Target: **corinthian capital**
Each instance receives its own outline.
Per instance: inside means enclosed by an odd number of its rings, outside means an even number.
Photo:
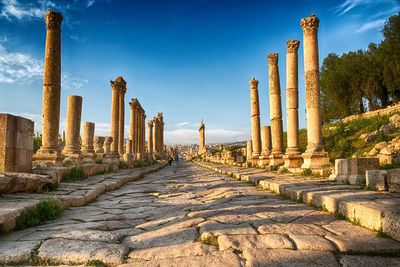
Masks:
[[[258,80],[255,80],[254,76],[250,81],[249,84],[251,89],[257,89],[258,85]]]
[[[60,30],[60,28],[63,18],[62,14],[59,12],[55,12],[49,9],[45,14],[45,19],[48,31],[49,30]]]
[[[287,43],[287,53],[297,53],[300,43],[300,41],[296,40],[288,40]]]
[[[268,60],[269,64],[273,64],[274,65],[278,64],[278,53],[271,53],[267,55]]]
[[[303,18],[301,21],[301,26],[303,30],[303,33],[308,34],[312,33],[318,30],[319,24],[319,19],[313,14],[311,14],[311,16],[307,18]]]

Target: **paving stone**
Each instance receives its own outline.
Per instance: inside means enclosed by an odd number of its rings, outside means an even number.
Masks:
[[[345,256],[341,256],[340,261],[343,267],[357,267],[361,266],[366,267],[372,267],[393,266],[400,266],[400,258],[377,257],[361,255],[343,255]]]
[[[279,234],[292,235],[325,235],[329,233],[329,232],[325,230],[321,227],[311,224],[293,224],[295,223],[287,224],[278,223],[274,224],[268,224],[262,225],[258,227],[258,231],[262,234],[275,233]]]
[[[128,252],[128,248],[120,244],[111,244],[102,242],[94,241],[69,240],[65,239],[52,239],[44,242],[39,249],[38,257],[43,260],[47,260],[51,262],[71,263],[85,263],[89,261],[100,261],[107,264],[122,264],[124,257]]]
[[[241,251],[248,248],[263,249],[274,249],[279,248],[294,249],[294,245],[290,242],[288,238],[282,235],[276,234],[270,234],[266,235],[222,235],[218,236],[218,242],[220,250],[234,249],[241,250]]]
[[[325,225],[337,220],[335,216],[335,215],[325,212],[319,211],[315,211],[308,214],[293,221],[293,223],[298,224],[312,224]]]
[[[53,238],[60,238],[78,240],[98,241],[114,243],[118,241],[119,234],[118,236],[117,234],[107,231],[85,230],[74,230],[70,231],[60,233],[57,233],[50,236]]]
[[[372,231],[363,227],[358,226],[351,223],[347,221],[341,220],[337,220],[327,225],[323,225],[324,228],[337,235],[344,236],[375,236],[376,234]]]
[[[334,267],[339,266],[335,258],[331,252],[312,251],[300,250],[294,251],[296,250],[278,249],[270,250],[250,249],[246,249],[243,253],[244,258],[247,259],[246,266],[257,267],[272,266],[276,266],[305,267],[303,266],[312,267],[318,267],[322,266],[327,267]]]
[[[207,255],[216,252],[217,250],[215,246],[208,245],[198,242],[188,243],[176,245],[161,247],[137,250],[133,250],[128,256],[129,259],[128,262],[134,260],[153,260],[168,259],[180,257],[201,256]]]
[[[315,235],[289,235],[290,238],[295,242],[297,249],[302,250],[310,250],[329,251],[335,251],[337,250],[335,246],[327,240],[325,238]]]
[[[206,238],[208,236],[217,236],[227,234],[257,234],[257,233],[253,227],[252,228],[250,224],[241,224],[237,225],[233,224],[223,224],[215,222],[206,222],[201,225],[200,230],[200,234],[202,238]]]
[[[153,231],[145,232],[141,234],[133,236],[129,236],[123,239],[123,243],[130,247],[135,249],[139,249],[155,247],[160,247],[185,243],[192,242],[196,241],[198,237],[197,229],[193,228],[180,229],[174,230],[170,228],[166,229],[162,229],[157,230]]]
[[[41,241],[7,241],[5,242],[1,242],[0,245],[0,264],[5,264],[18,263],[26,261],[30,259],[31,255],[35,249],[39,246],[40,242]]]
[[[396,252],[400,251],[400,242],[398,242],[388,238],[383,238],[371,236],[339,236],[330,234],[324,237],[336,244],[341,252],[357,252],[370,253],[368,252],[385,253]]]

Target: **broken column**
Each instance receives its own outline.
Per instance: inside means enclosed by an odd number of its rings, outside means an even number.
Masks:
[[[82,96],[70,95],[72,96],[68,96],[67,111],[67,124],[66,141],[65,146],[62,152],[65,156],[71,157],[80,158],[80,145],[79,141],[80,137],[81,115],[82,107]]]
[[[83,125],[82,145],[81,154],[86,158],[94,159],[95,157],[94,142],[93,144],[94,139],[95,125],[95,123],[91,122],[84,122]]]
[[[259,114],[260,116],[259,108],[258,85],[258,81],[257,79],[256,81],[254,77],[249,81],[250,88],[251,110],[251,121],[252,143],[252,147],[253,145],[252,152],[252,158],[256,160],[258,159],[261,153],[261,146],[260,123],[260,119]]]
[[[104,148],[105,137],[99,136],[95,136],[94,139],[94,148],[97,159],[100,160],[103,158],[104,152]]]
[[[132,140],[126,140],[126,145],[125,143],[126,150],[125,154],[123,156],[124,161],[128,166],[132,167],[133,166],[133,162],[132,145]]]
[[[111,153],[111,145],[113,141],[113,138],[109,136],[107,137],[105,137],[104,146],[104,152],[105,156],[106,156]]]
[[[125,94],[127,90],[126,87],[126,83],[122,77],[117,77],[120,78],[120,85],[121,83],[119,94],[119,111],[118,118],[119,116],[119,121],[118,126],[119,124],[118,139],[118,153],[122,156],[124,153],[124,135],[125,119],[124,121],[125,115]]]
[[[143,109],[142,124],[142,153],[145,154],[146,152],[145,134],[145,125],[146,127],[145,121],[146,117],[145,112]]]
[[[270,157],[270,166],[275,166],[279,165],[283,163],[283,129],[282,120],[281,97],[281,93],[279,76],[278,63],[278,53],[272,53],[268,54],[269,72],[269,95],[270,105],[271,129],[272,145],[272,149]]]
[[[34,122],[25,118],[2,113],[4,114],[0,114],[0,172],[32,172],[32,167],[33,142],[34,130]]]
[[[261,154],[263,157],[264,158],[269,158],[271,151],[271,142],[272,144],[271,137],[271,127],[269,126],[265,126],[261,127],[261,136],[262,150]]]
[[[288,40],[287,43],[286,73],[286,81],[287,85],[286,94],[287,127],[287,147],[286,152],[284,156],[285,163],[284,167],[289,169],[292,168],[297,168],[301,167],[302,161],[301,154],[299,146],[299,132],[298,109],[298,50],[300,42],[296,40]]]
[[[205,126],[202,120],[199,130],[199,154],[203,154],[206,153],[205,140]]]
[[[318,34],[319,20],[313,13],[310,17],[301,19],[301,26],[303,30],[304,63],[305,73],[305,84],[306,106],[307,130],[307,136],[308,142],[306,151],[302,155],[304,162],[300,168],[306,169],[308,168],[315,169],[321,169],[330,165],[328,152],[327,154],[324,149],[322,142],[322,126],[320,100],[319,60],[318,53]]]
[[[252,156],[252,140],[247,140],[246,153],[246,160],[247,162],[251,162]]]
[[[60,109],[61,83],[61,31],[60,29],[63,18],[60,12],[56,12],[48,10],[45,15],[45,19],[47,28],[44,69],[42,116],[42,145],[41,147],[34,156],[35,160],[48,161],[59,164],[63,162],[63,157],[59,148],[58,144]]]

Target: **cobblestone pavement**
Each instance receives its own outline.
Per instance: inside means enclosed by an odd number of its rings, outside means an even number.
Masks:
[[[0,238],[0,262],[27,265],[98,264],[102,263],[115,266],[319,266],[400,266],[400,242],[387,238],[377,237],[375,232],[343,220],[338,220],[334,215],[294,201],[286,199],[251,185],[211,171],[189,162],[180,162],[178,166],[167,167],[157,172],[146,175],[140,180],[128,183],[119,189],[105,193],[87,206],[66,209],[59,218],[44,225],[12,233]]]

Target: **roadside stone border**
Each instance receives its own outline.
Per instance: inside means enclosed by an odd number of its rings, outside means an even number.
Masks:
[[[157,171],[167,165],[166,162],[161,162],[153,165],[141,168],[126,169],[118,172],[109,173],[91,176],[84,180],[75,182],[61,182],[56,190],[49,193],[60,198],[62,202],[62,209],[73,207],[82,206],[95,199],[104,192],[114,190],[129,182],[137,180],[144,175]],[[0,230],[8,232],[13,230],[16,226],[17,220],[21,213],[24,209],[33,208],[37,206],[44,194],[22,193],[15,193],[13,194],[3,194],[0,198]]]
[[[257,186],[298,202],[302,202],[311,205],[315,206],[325,211],[335,214],[340,218],[346,218],[351,221],[372,230],[387,234],[394,239],[400,241],[400,194],[396,193],[380,192],[366,190],[361,186],[351,185],[335,182],[320,178],[295,176],[290,174],[281,174],[274,172],[268,172],[260,169],[228,166],[205,162],[192,161],[198,165],[216,172],[227,175],[239,180],[255,184]]]

